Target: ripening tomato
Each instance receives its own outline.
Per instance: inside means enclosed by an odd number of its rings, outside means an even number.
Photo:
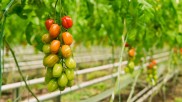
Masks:
[[[73,80],[74,78],[74,70],[72,69],[66,68],[65,73],[67,77],[68,80]]]
[[[52,24],[54,24],[54,20],[52,19],[47,19],[45,22],[46,29],[49,30]]]
[[[43,59],[43,65],[48,67],[52,67],[59,61],[59,57],[58,56],[54,54],[51,54],[47,56]]]
[[[64,44],[69,45],[71,45],[73,41],[72,35],[68,32],[63,32],[62,35],[62,37]]]
[[[72,69],[76,68],[76,64],[75,60],[71,57],[65,59],[65,64],[68,68]]]
[[[157,64],[156,60],[152,60],[151,64],[152,62],[154,66],[155,65]]]
[[[73,23],[72,19],[68,16],[65,16],[61,18],[62,22],[62,26],[67,29],[72,27]]]
[[[182,54],[182,48],[180,48],[180,54]]]
[[[128,53],[130,57],[134,57],[135,55],[135,49],[133,48],[129,50]]]
[[[49,33],[52,38],[55,38],[59,35],[61,27],[60,29],[60,26],[57,24],[52,24],[49,30]]]
[[[45,44],[44,46],[43,44],[42,50],[45,54],[49,54],[50,52],[50,44]]]
[[[68,80],[67,86],[70,87],[74,85],[74,80]]]
[[[59,77],[58,81],[58,85],[61,87],[65,87],[67,85],[68,81],[68,80],[65,73],[61,73],[63,74]]]
[[[151,62],[147,67],[150,69],[152,69],[154,66],[153,62],[152,64]]]
[[[62,73],[63,69],[62,65],[57,63],[57,64],[54,65],[53,70],[53,77],[60,77]]]
[[[44,34],[42,37],[42,42],[46,44],[46,43],[50,43],[52,39],[49,34]]]
[[[51,43],[50,47],[51,53],[55,53],[54,54],[58,53],[59,49],[61,44],[59,40],[53,40]]]
[[[72,54],[70,46],[66,45],[63,45],[61,48],[62,56],[66,58],[70,57]]]
[[[58,89],[58,84],[56,79],[53,79],[48,83],[47,88],[49,92],[56,91],[54,90]]]

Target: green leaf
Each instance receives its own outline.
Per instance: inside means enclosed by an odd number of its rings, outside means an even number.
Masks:
[[[26,35],[26,39],[29,44],[32,45],[31,39],[32,35],[33,27],[32,28],[32,23],[30,22],[27,26],[26,30],[25,31]]]

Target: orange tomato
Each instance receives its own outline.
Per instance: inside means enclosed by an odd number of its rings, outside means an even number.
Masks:
[[[59,40],[53,40],[51,43],[50,47],[51,51],[51,53],[55,53],[54,54],[58,52],[61,44]]]
[[[136,49],[132,48],[128,51],[129,56],[134,57],[135,55],[135,50]]]
[[[69,45],[63,45],[61,48],[62,56],[66,58],[70,57],[72,54],[71,49]]]
[[[49,30],[49,33],[52,38],[55,38],[59,35],[61,27],[60,29],[60,26],[57,24],[52,24]]]
[[[154,66],[155,65],[157,64],[156,60],[152,60],[151,64],[152,62]]]
[[[180,54],[182,54],[182,48],[180,48]]]
[[[62,37],[64,44],[69,45],[71,45],[73,41],[72,35],[68,32],[63,32],[62,35]]]
[[[151,63],[147,66],[149,69],[152,69],[154,65],[155,64]]]

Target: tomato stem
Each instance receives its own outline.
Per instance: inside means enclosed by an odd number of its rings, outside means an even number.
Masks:
[[[26,81],[25,77],[24,77],[19,65],[14,52],[12,48],[10,46],[6,39],[4,38],[5,43],[6,43],[10,50],[10,51],[13,56],[15,62],[18,69],[18,71],[26,86],[26,87],[28,90],[37,101],[38,102],[40,102],[38,98],[36,96],[32,91]]]

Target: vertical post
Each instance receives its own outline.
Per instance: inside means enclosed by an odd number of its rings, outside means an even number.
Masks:
[[[19,88],[16,88],[14,91],[14,100],[19,101]]]
[[[61,94],[55,98],[54,101],[55,102],[61,102]],[[60,93],[61,93],[61,92],[60,91]]]

